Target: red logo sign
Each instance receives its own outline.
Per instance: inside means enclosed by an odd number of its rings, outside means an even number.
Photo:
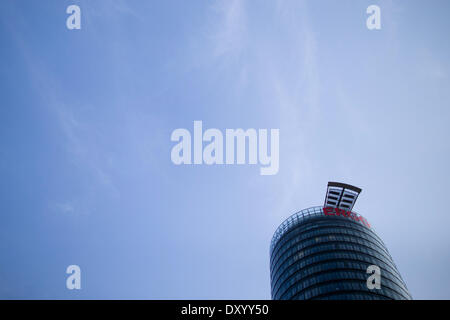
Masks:
[[[366,226],[370,228],[370,225],[367,220],[363,217],[351,211],[347,211],[342,209],[331,207],[324,207],[323,210],[324,215],[329,216],[340,216],[352,219],[355,221],[359,221]]]

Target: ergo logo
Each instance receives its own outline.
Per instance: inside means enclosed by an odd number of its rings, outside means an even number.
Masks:
[[[370,228],[370,225],[367,220],[363,217],[351,211],[348,211],[341,209],[333,207],[324,207],[323,210],[324,215],[329,216],[340,216],[349,218],[354,220],[355,221],[359,221],[366,226]]]

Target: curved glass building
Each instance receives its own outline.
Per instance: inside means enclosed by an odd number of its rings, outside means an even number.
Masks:
[[[372,229],[369,223],[360,215],[352,210],[354,204],[361,189],[341,183],[329,182],[324,206],[313,207],[296,213],[283,222],[276,231],[271,242],[270,253],[270,266],[272,299],[281,300],[338,299],[338,300],[411,299],[411,296],[386,247],[383,242]],[[379,271],[378,286],[373,286],[377,281],[372,279],[378,274],[373,274],[369,266],[375,266]]]

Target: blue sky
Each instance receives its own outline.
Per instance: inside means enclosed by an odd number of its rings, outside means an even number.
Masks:
[[[343,181],[364,189],[354,209],[366,217],[385,242],[415,299],[450,298],[450,236],[448,230],[450,219],[446,205],[449,170],[450,103],[448,21],[448,1],[257,1],[109,1],[14,1],[0,1],[1,70],[0,183],[0,298],[49,298],[222,299],[270,299],[269,266],[269,245],[273,232],[282,221],[297,210],[323,203],[327,181]],[[280,128],[280,168],[277,175],[261,176],[257,165],[206,166],[175,166],[170,159],[172,131],[178,128],[193,130],[193,120],[202,120],[204,128]],[[67,265],[78,264],[82,271],[82,289],[69,291],[65,286]],[[381,7],[381,30],[371,31],[366,28],[366,8],[373,3]],[[72,4],[80,5],[82,20],[81,30],[66,29],[66,7]]]

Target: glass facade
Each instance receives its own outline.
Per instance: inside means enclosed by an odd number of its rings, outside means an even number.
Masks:
[[[393,299],[397,300],[412,299],[386,247],[382,241],[371,228],[368,222],[356,212],[320,206],[303,210],[293,215],[283,222],[274,234],[270,249],[270,264],[272,299],[279,300],[337,299],[342,300],[366,300]],[[379,266],[381,273],[381,289],[368,289],[367,280],[372,274],[367,273],[367,268],[371,265]]]

